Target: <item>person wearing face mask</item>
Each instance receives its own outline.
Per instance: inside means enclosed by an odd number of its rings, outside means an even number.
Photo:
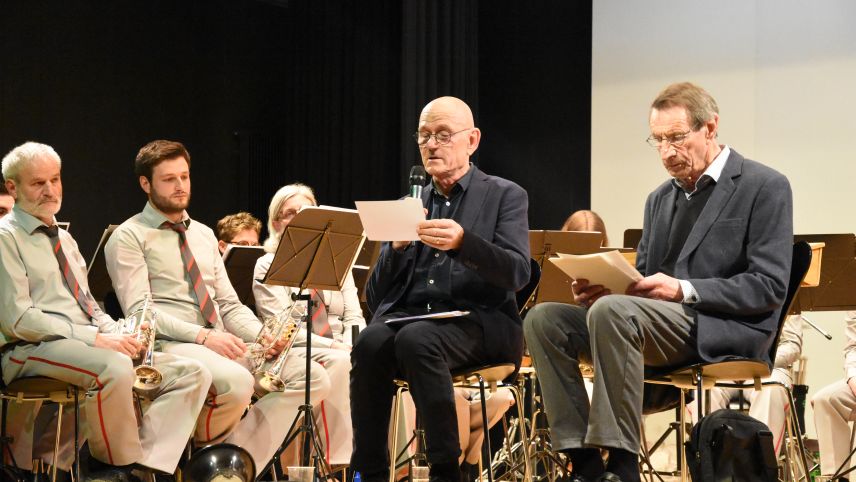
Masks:
[[[715,99],[700,86],[685,82],[667,86],[650,105],[648,143],[656,150],[670,178],[650,193],[645,205],[642,237],[638,247],[637,269],[645,278],[629,286],[625,293],[614,293],[580,278],[571,285],[576,304],[540,303],[527,314],[523,329],[542,387],[554,447],[569,454],[577,480],[639,481],[638,458],[645,367],[665,368],[699,362],[716,362],[730,355],[765,359],[776,334],[778,320],[787,289],[793,241],[791,188],[786,177],[718,142],[719,110]],[[592,363],[596,374],[591,405],[588,401],[579,370],[580,363]],[[599,448],[609,449],[608,465],[604,467]]]
[[[323,306],[316,306],[313,318],[312,359],[318,364],[312,367],[327,376],[333,388],[324,400],[314,406],[327,461],[331,465],[347,465],[350,460],[352,444],[352,433],[348,381],[350,366],[350,351],[352,343],[352,327],[366,328],[352,273],[348,273],[341,291],[324,290],[320,291],[311,290]],[[269,270],[282,234],[293,218],[303,207],[318,205],[311,187],[299,183],[284,186],[278,190],[271,201],[268,212],[268,231],[270,235],[263,245],[268,253],[258,259],[254,271],[253,292],[256,302],[256,312],[262,318],[274,316],[291,308],[293,303],[291,295],[298,292],[297,288],[260,283]],[[306,334],[302,328],[297,334],[292,352],[305,358]],[[287,380],[305,370],[302,363],[294,373],[284,373]],[[304,305],[306,301],[297,301]]]

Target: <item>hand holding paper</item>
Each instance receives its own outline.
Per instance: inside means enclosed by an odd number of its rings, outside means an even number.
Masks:
[[[421,199],[411,198],[405,198],[400,200],[388,201],[357,201],[356,204],[360,219],[364,227],[367,238],[373,241],[416,241],[420,240],[417,230],[418,224],[426,219]]]
[[[642,275],[617,251],[584,255],[568,255],[559,253],[557,258],[550,258],[550,261],[575,280],[580,279],[588,280],[588,285],[600,285],[616,294],[623,294],[631,284],[643,279]]]
[[[657,273],[651,276],[646,277],[633,284],[627,292],[627,294],[653,299],[679,302],[683,300],[684,296],[681,286],[678,280],[662,273]]]

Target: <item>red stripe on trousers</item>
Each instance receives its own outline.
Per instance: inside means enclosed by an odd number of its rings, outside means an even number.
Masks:
[[[110,464],[113,465],[112,453],[107,435],[106,428],[104,422],[101,395],[101,389],[103,386],[96,374],[78,367],[37,357],[28,357],[28,360],[38,361],[47,364],[86,374],[94,378],[99,389],[97,397],[97,405],[102,435],[104,439]]]
[[[326,459],[329,464],[330,461],[330,438],[328,428],[328,423],[326,418],[326,414],[324,401],[321,401],[321,411],[322,419],[324,426],[325,437],[326,443]]]
[[[210,434],[210,422],[214,409],[217,407],[216,402],[216,394],[212,394],[211,405],[208,416],[206,418],[206,438],[207,438],[206,442],[210,441],[212,438]]]

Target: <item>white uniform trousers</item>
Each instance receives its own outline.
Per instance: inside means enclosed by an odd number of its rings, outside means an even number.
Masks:
[[[844,379],[842,379],[819,390],[811,400],[814,412],[815,428],[817,433],[821,460],[821,474],[826,475],[832,475],[843,463],[852,450],[850,446],[850,430],[847,422],[856,422],[856,397]],[[854,480],[851,472],[849,480]]]
[[[312,360],[322,366],[332,387],[319,403],[313,403],[314,413],[319,422],[318,427],[327,462],[332,465],[347,465],[350,461],[353,443],[353,430],[351,420],[349,386],[351,364],[349,351],[331,348],[320,348],[312,346]],[[305,347],[296,347],[291,350],[305,362]],[[293,374],[285,374],[288,379]]]
[[[284,392],[272,392],[262,397],[250,406],[254,389],[255,380],[249,369],[250,363],[245,357],[232,361],[201,345],[195,344],[164,341],[161,346],[164,352],[177,354],[197,360],[209,369],[212,375],[211,389],[199,415],[195,437],[198,443],[206,445],[223,442],[235,444],[247,450],[254,460],[258,474],[270,460],[283,442],[300,405],[304,403],[305,369],[305,358],[288,354],[281,379],[286,383]],[[330,381],[324,369],[313,361],[310,398],[313,404],[325,398],[330,389]],[[242,416],[249,405],[246,415]]]
[[[758,392],[753,388],[743,389],[743,395],[750,405],[749,410],[749,415],[767,425],[773,435],[775,451],[778,455],[784,437],[786,417],[790,414],[787,394],[779,387],[766,387]],[[711,411],[728,407],[730,401],[736,398],[740,389],[715,387],[710,390]],[[775,368],[768,379],[763,381],[773,380],[783,383],[788,387],[792,386],[789,372],[785,369]],[[691,411],[696,410],[694,401],[689,407]],[[693,420],[697,420],[694,415]]]
[[[111,350],[91,347],[78,340],[62,339],[34,344],[19,345],[5,354],[2,361],[4,382],[8,383],[17,378],[32,376],[46,376],[74,384],[86,390],[81,395],[81,419],[82,435],[88,440],[92,455],[100,461],[117,466],[135,463],[168,473],[173,473],[194,428],[196,418],[203,404],[211,378],[209,371],[196,361],[162,353],[154,353],[154,366],[163,374],[164,382],[145,410],[138,428],[132,391],[134,376],[130,357]],[[21,417],[9,417],[9,433],[16,438],[16,461],[28,467],[33,457],[43,457],[45,451],[53,446],[53,427],[48,423],[42,437],[34,443],[32,436],[32,421],[38,407],[32,404],[30,408],[16,407],[28,414]],[[67,470],[74,453],[69,449],[73,440],[66,437],[57,466]],[[62,429],[69,436],[73,436],[71,412]]]

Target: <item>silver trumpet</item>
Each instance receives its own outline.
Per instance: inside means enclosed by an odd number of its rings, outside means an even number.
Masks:
[[[163,376],[154,366],[154,347],[158,315],[151,307],[151,295],[147,294],[142,307],[134,312],[123,321],[123,332],[134,335],[143,347],[142,356],[138,353],[133,357],[135,378],[133,389],[139,395],[145,397],[150,395],[163,383]]]
[[[256,380],[255,389],[256,395],[261,397],[271,392],[284,391],[285,385],[281,378],[281,373],[285,365],[286,358],[296,339],[297,334],[302,326],[306,315],[306,308],[304,303],[296,302],[289,307],[276,315],[264,319],[263,326],[249,352],[252,372]],[[269,351],[279,340],[284,340],[287,344],[265,370],[266,355]]]

